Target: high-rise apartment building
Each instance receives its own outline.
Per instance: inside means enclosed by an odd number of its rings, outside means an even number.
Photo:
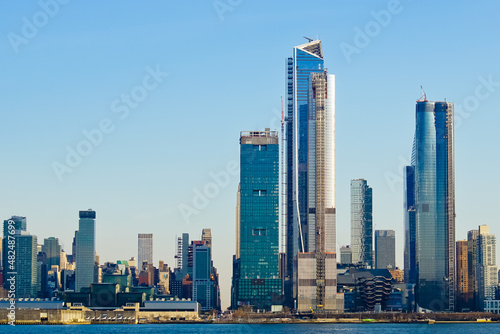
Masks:
[[[368,186],[366,179],[356,179],[351,181],[351,245],[353,257],[353,263],[358,263],[360,262],[369,266],[373,267],[373,229],[372,206],[372,188]]]
[[[468,309],[467,303],[469,291],[469,284],[468,279],[469,275],[468,254],[468,249],[467,240],[460,240],[456,242],[456,257],[457,261],[456,268],[456,275],[457,297],[456,309],[459,311],[463,311],[464,309]]]
[[[299,252],[308,252],[308,207],[308,155],[309,143],[308,139],[309,123],[309,107],[311,95],[312,73],[324,73],[324,65],[322,45],[321,40],[314,40],[293,48],[293,56],[287,59],[287,97],[286,110],[284,116],[285,123],[286,155],[285,159],[284,188],[286,203],[285,207],[286,225],[285,250],[286,254],[285,283],[284,282],[286,303],[293,308],[293,299],[297,297],[292,284],[294,273],[294,260]]]
[[[141,270],[144,263],[145,262],[149,264],[153,264],[153,234],[149,234],[139,233],[138,236],[138,268]]]
[[[207,311],[213,309],[213,304],[214,296],[212,295],[213,291],[213,283],[210,279],[211,269],[211,247],[201,244],[193,246],[193,295],[192,300],[200,303],[201,311]]]
[[[76,292],[79,292],[83,288],[89,288],[91,283],[96,283],[95,278],[95,256],[96,246],[95,242],[96,234],[95,226],[96,212],[90,209],[86,211],[79,211],[79,228],[76,241],[76,250],[77,256],[76,260],[75,283]]]
[[[240,214],[240,252],[239,265],[234,268],[239,268],[239,273],[233,273],[233,277],[240,277],[233,285],[235,307],[243,305],[252,305],[255,309],[270,310],[272,305],[277,303],[276,299],[282,296],[281,281],[279,274],[279,141],[277,132],[268,130],[260,131],[241,132],[240,140],[240,193],[241,197]]]
[[[417,101],[416,108],[416,126],[412,158],[412,165],[414,169],[414,178],[416,230],[416,260],[417,278],[416,299],[418,307],[434,311],[453,311],[455,307],[456,282],[455,277],[455,208],[454,179],[454,142],[453,119],[453,104],[446,102],[430,102],[425,99]]]
[[[495,291],[498,286],[498,268],[496,264],[496,239],[495,235],[489,233],[489,227],[486,225],[481,225],[478,230],[479,230],[477,241],[477,263],[476,272],[478,283],[478,297],[480,310],[484,310],[484,301],[495,299]]]
[[[468,292],[466,296],[466,301],[467,307],[471,310],[479,310],[478,289],[478,283],[476,274],[477,262],[477,239],[479,232],[478,230],[469,230],[467,236],[467,245],[468,267]]]
[[[375,230],[375,269],[396,269],[395,254],[395,230]]]

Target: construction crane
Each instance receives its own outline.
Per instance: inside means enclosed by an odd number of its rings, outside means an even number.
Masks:
[[[307,39],[309,43],[313,41],[314,40],[305,36],[302,37],[306,39]]]
[[[424,92],[423,88],[421,84],[422,96],[420,97],[421,98],[416,101],[419,102],[426,102],[428,101],[426,95],[425,90]]]

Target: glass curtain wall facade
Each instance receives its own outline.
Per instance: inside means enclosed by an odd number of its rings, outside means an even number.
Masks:
[[[95,283],[94,277],[95,257],[95,226],[96,212],[89,209],[88,211],[79,211],[79,228],[77,236],[76,245],[77,258],[76,259],[75,288],[76,292],[80,292],[81,288],[89,288],[91,283]]]
[[[385,269],[389,268],[396,269],[395,256],[395,230],[375,230],[375,269]]]
[[[294,259],[299,251],[307,251],[307,201],[308,197],[307,186],[308,129],[309,93],[312,73],[322,73],[324,69],[324,63],[321,40],[316,40],[294,47],[293,56],[287,59],[287,99],[285,116],[286,128],[286,224],[286,259],[285,292],[287,305],[292,306],[292,299],[293,291],[292,287]]]
[[[15,236],[16,244],[15,250],[16,252],[15,272],[16,280],[16,298],[32,298],[37,297],[38,287],[38,282],[37,277],[38,273],[37,258],[37,237],[29,234],[28,232],[21,230],[16,230]]]
[[[417,280],[416,275],[416,221],[415,198],[415,185],[414,166],[406,166],[404,170],[404,229],[405,233],[404,260],[404,279],[406,283],[415,284]]]
[[[44,239],[44,244],[42,247],[42,252],[44,252],[46,256],[46,262],[48,270],[51,270],[52,265],[56,265],[60,267],[61,263],[61,246],[60,246],[58,238],[50,237],[46,239]]]
[[[240,244],[239,273],[233,273],[233,277],[238,277],[236,296],[237,307],[244,305],[252,305],[255,309],[270,310],[272,304],[282,304],[282,295],[281,280],[279,274],[279,141],[277,132],[267,129],[263,131],[242,132],[240,140]]]
[[[416,244],[417,290],[416,294],[417,306],[434,311],[455,310],[455,220],[453,120],[453,103],[439,102],[418,101],[416,107],[416,128],[414,144],[415,205],[416,211]]]
[[[351,180],[351,238],[352,260],[355,264],[359,262],[371,266],[373,269],[373,231],[372,208],[372,188],[368,186],[366,179],[357,179],[355,180]]]
[[[6,290],[10,290],[9,289],[10,284],[6,280],[10,277],[6,272],[16,271],[9,269],[9,260],[8,262],[9,250],[10,250],[8,241],[9,231],[9,225],[15,226],[14,227],[14,231],[26,231],[27,225],[26,221],[26,217],[12,216],[10,219],[4,220],[3,227],[2,252],[2,258],[3,280],[3,285]],[[9,220],[11,223],[9,224]]]

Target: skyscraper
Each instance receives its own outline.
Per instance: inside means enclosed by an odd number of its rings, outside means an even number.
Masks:
[[[202,245],[194,245],[193,250],[193,295],[192,297],[193,301],[199,302],[202,310],[205,311],[213,309],[213,300],[214,296],[212,294],[213,290],[212,285],[213,284],[210,279],[211,269],[211,248],[206,245],[200,244]]]
[[[454,143],[453,120],[453,104],[445,102],[430,102],[425,99],[417,101],[416,108],[416,126],[414,144],[412,155],[412,163],[414,167],[416,224],[416,257],[417,279],[416,299],[418,307],[435,311],[454,310],[455,306],[455,203],[454,186]]]
[[[11,228],[14,232],[18,230],[22,231],[26,231],[27,228],[26,217],[12,216],[10,219],[4,220],[3,227],[2,252],[2,258],[3,280],[3,284],[5,289],[9,289],[7,280],[10,276],[6,273],[16,271],[10,269],[9,266],[8,256],[9,256],[9,250],[14,251],[13,247],[9,248],[8,237],[10,235],[9,231]],[[9,226],[14,226],[10,228],[9,230]]]
[[[50,270],[53,265],[61,266],[60,260],[61,258],[61,246],[60,246],[58,238],[52,237],[48,237],[50,238],[44,239],[44,243],[42,246],[42,252],[44,252],[45,253],[47,262],[46,262],[48,270]]]
[[[415,197],[415,187],[414,166],[406,166],[404,170],[404,226],[405,236],[404,243],[405,241],[404,252],[404,280],[406,283],[417,284],[416,271],[416,220]],[[413,155],[412,160],[415,159]]]
[[[476,273],[477,263],[477,239],[479,232],[478,230],[469,230],[467,236],[467,245],[468,267],[468,292],[466,298],[466,302],[468,307],[472,310],[479,310],[478,291],[478,285]]]
[[[478,283],[479,304],[480,310],[484,310],[484,301],[495,299],[495,290],[498,285],[498,268],[496,264],[496,239],[495,235],[489,233],[489,227],[486,225],[479,226],[479,231],[477,239],[477,263],[476,272]]]
[[[211,248],[212,244],[212,240],[211,229],[207,228],[206,228],[202,230],[202,241],[204,241],[207,246]]]
[[[456,310],[461,311],[468,306],[467,303],[469,291],[468,292],[469,287],[468,276],[469,275],[468,268],[468,261],[467,240],[460,240],[456,242],[457,274],[456,272],[457,281],[456,279],[457,293],[457,301]]]
[[[240,140],[240,188],[241,192],[240,219],[240,248],[239,273],[233,273],[233,277],[240,277],[233,292],[237,295],[233,298],[237,305],[251,305],[256,309],[270,310],[273,304],[282,303],[280,298],[282,294],[281,283],[279,275],[279,142],[277,132],[268,130],[260,131],[241,132]]]
[[[15,260],[16,291],[16,298],[33,298],[37,296],[38,281],[37,278],[37,237],[29,234],[27,231],[21,230],[15,230],[15,249],[16,253],[15,255],[16,261]]]
[[[321,73],[325,70],[321,40],[316,40],[294,47],[293,56],[287,59],[287,99],[285,117],[286,129],[285,133],[286,143],[286,156],[285,160],[286,166],[284,191],[286,200],[286,258],[285,293],[288,305],[292,306],[292,298],[293,292],[292,287],[294,259],[299,251],[303,252],[307,251],[308,229],[307,221],[308,217],[308,194],[307,187],[308,179],[307,174],[308,162],[308,130],[310,87],[312,80],[311,73]]]
[[[295,283],[297,287],[297,307],[298,311],[323,310],[337,310],[336,275],[336,229],[335,194],[335,76],[324,71],[320,73],[310,73],[308,90],[307,95],[310,102],[307,108],[307,132],[302,134],[306,136],[307,156],[305,173],[307,181],[305,189],[299,184],[299,192],[306,190],[306,209],[302,212],[306,213],[307,221],[307,232],[302,249],[307,250],[299,252],[297,256],[296,275]],[[301,172],[301,158],[299,152],[299,176]]]
[[[366,179],[356,179],[351,181],[351,243],[353,262],[354,264],[360,262],[373,267],[373,231],[372,208],[372,188],[368,186]]]
[[[141,270],[144,262],[147,262],[149,264],[153,264],[153,234],[140,234],[142,233],[138,234],[138,266],[139,270]]]
[[[375,230],[375,269],[379,269],[396,268],[395,257],[395,231],[391,230]]]
[[[96,233],[95,226],[96,212],[90,209],[86,211],[79,211],[79,228],[76,243],[76,250],[77,256],[76,260],[75,285],[76,292],[80,292],[81,288],[89,288],[91,283],[97,283],[94,281],[95,259],[95,251],[96,247],[95,242]]]

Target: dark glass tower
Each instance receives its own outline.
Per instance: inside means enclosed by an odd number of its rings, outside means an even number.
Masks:
[[[242,132],[240,140],[240,169],[240,193],[241,197],[240,212],[240,248],[239,273],[233,273],[233,277],[240,277],[236,285],[237,289],[235,299],[237,306],[246,305],[252,305],[255,309],[270,310],[272,304],[282,304],[281,298],[282,292],[279,270],[279,143],[277,132],[267,129],[263,131]]]
[[[416,284],[416,221],[415,198],[415,185],[414,166],[406,166],[404,172],[404,220],[405,236],[404,259],[404,278],[406,283]]]
[[[368,186],[366,179],[356,179],[351,181],[351,237],[352,259],[353,263],[361,262],[362,263],[373,267],[373,229],[372,206],[372,188]]]
[[[416,128],[414,144],[415,209],[416,213],[416,257],[417,279],[417,305],[422,308],[435,311],[454,310],[455,300],[455,210],[454,177],[453,110],[453,104],[445,102],[418,101],[416,107]]]
[[[89,209],[88,211],[79,211],[79,228],[77,236],[76,245],[77,256],[76,261],[76,278],[75,286],[76,292],[80,292],[80,288],[88,288],[90,284],[95,283],[94,278],[95,256],[95,226],[96,212]]]

